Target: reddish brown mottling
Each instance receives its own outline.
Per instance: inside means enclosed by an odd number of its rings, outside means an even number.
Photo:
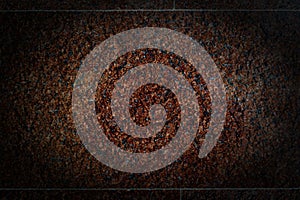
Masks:
[[[70,187],[129,188],[144,187],[159,188],[174,187],[293,187],[299,185],[299,97],[299,70],[295,51],[299,37],[299,14],[288,14],[285,19],[278,13],[268,14],[248,12],[215,12],[127,12],[49,13],[1,13],[1,66],[0,71],[1,81],[1,129],[0,142],[1,146],[0,187]],[[126,30],[145,26],[164,27],[179,31],[198,41],[211,56],[220,71],[226,90],[228,106],[224,128],[216,146],[206,158],[198,159],[198,153],[210,120],[210,103],[209,92],[201,75],[193,71],[193,65],[170,53],[154,49],[144,49],[126,54],[113,63],[99,82],[96,105],[99,118],[111,123],[111,113],[100,111],[110,104],[109,98],[115,79],[131,68],[121,67],[124,63],[142,64],[149,62],[163,63],[182,71],[197,92],[200,109],[200,122],[197,136],[189,150],[175,162],[160,170],[143,174],[131,174],[114,170],[97,161],[85,148],[76,132],[72,117],[71,101],[73,85],[81,62],[90,51],[103,41],[113,35]],[[169,113],[170,124],[162,132],[162,137],[158,135],[148,140],[135,140],[117,130],[112,131],[106,123],[100,122],[99,127],[106,127],[106,135],[117,145],[129,151],[144,152],[159,149],[172,138],[180,117],[176,97],[171,93],[166,94],[167,89],[157,85],[149,85],[136,92],[130,101],[132,106],[131,115],[136,117],[136,122],[146,126],[149,106],[155,101],[150,96],[161,94],[162,97],[158,103],[170,103],[174,111]],[[160,197],[161,192],[153,192],[153,198]],[[199,195],[186,192],[187,197]],[[294,26],[283,19],[296,22]],[[196,88],[196,83],[200,83],[201,87]]]

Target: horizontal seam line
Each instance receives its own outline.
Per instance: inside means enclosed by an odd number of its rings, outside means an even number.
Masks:
[[[300,190],[299,186],[298,188],[0,188],[0,190],[4,191],[23,190],[31,191],[46,190],[50,191],[61,190],[101,190],[105,191],[116,190],[125,191],[129,190],[142,191],[151,190],[151,191],[155,190],[159,191],[168,190],[175,190],[190,191],[217,190],[222,190],[226,191],[231,190],[241,191],[242,190],[246,191],[247,190],[251,191],[252,190]]]
[[[87,9],[59,9],[53,9],[55,10],[47,9],[27,10],[21,10],[15,9],[17,10],[0,10],[0,12],[4,13],[13,12],[299,12],[300,10],[288,9],[95,9],[91,10]]]

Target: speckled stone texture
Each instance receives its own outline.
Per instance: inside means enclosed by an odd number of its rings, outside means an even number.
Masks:
[[[1,66],[0,71],[1,81],[1,101],[0,142],[1,148],[0,187],[35,187],[136,188],[162,188],[237,187],[299,187],[299,79],[300,75],[299,64],[299,28],[300,14],[296,12],[141,12],[87,12],[55,13],[51,12],[31,13],[0,13],[1,26]],[[129,29],[147,26],[166,27],[181,32],[197,40],[211,56],[219,69],[226,88],[228,106],[224,128],[218,143],[207,157],[199,159],[197,154],[201,145],[201,133],[198,134],[190,149],[174,163],[160,170],[143,174],[131,174],[114,170],[100,163],[85,149],[78,136],[72,120],[71,105],[72,87],[82,59],[97,45],[112,35]],[[171,195],[178,195],[179,191],[167,192],[152,191],[153,195],[160,197]],[[198,199],[199,192],[185,191],[181,197]],[[47,193],[40,191],[37,195],[57,195],[55,191]],[[268,198],[267,192],[258,192],[253,194]],[[139,195],[148,198],[149,193],[134,191]],[[252,192],[243,192],[242,197],[253,196]],[[3,195],[18,197],[19,194],[12,192]],[[124,144],[121,138],[115,138],[115,143]],[[287,197],[288,193],[283,191],[275,193]],[[20,193],[30,196],[34,194],[27,191]],[[162,59],[169,55],[162,55],[153,59]],[[296,197],[299,191],[294,191],[290,194]],[[203,88],[204,97],[210,93]],[[214,196],[215,192],[207,193],[208,197]],[[229,194],[239,198],[235,192]],[[73,195],[77,192],[64,192]]]

